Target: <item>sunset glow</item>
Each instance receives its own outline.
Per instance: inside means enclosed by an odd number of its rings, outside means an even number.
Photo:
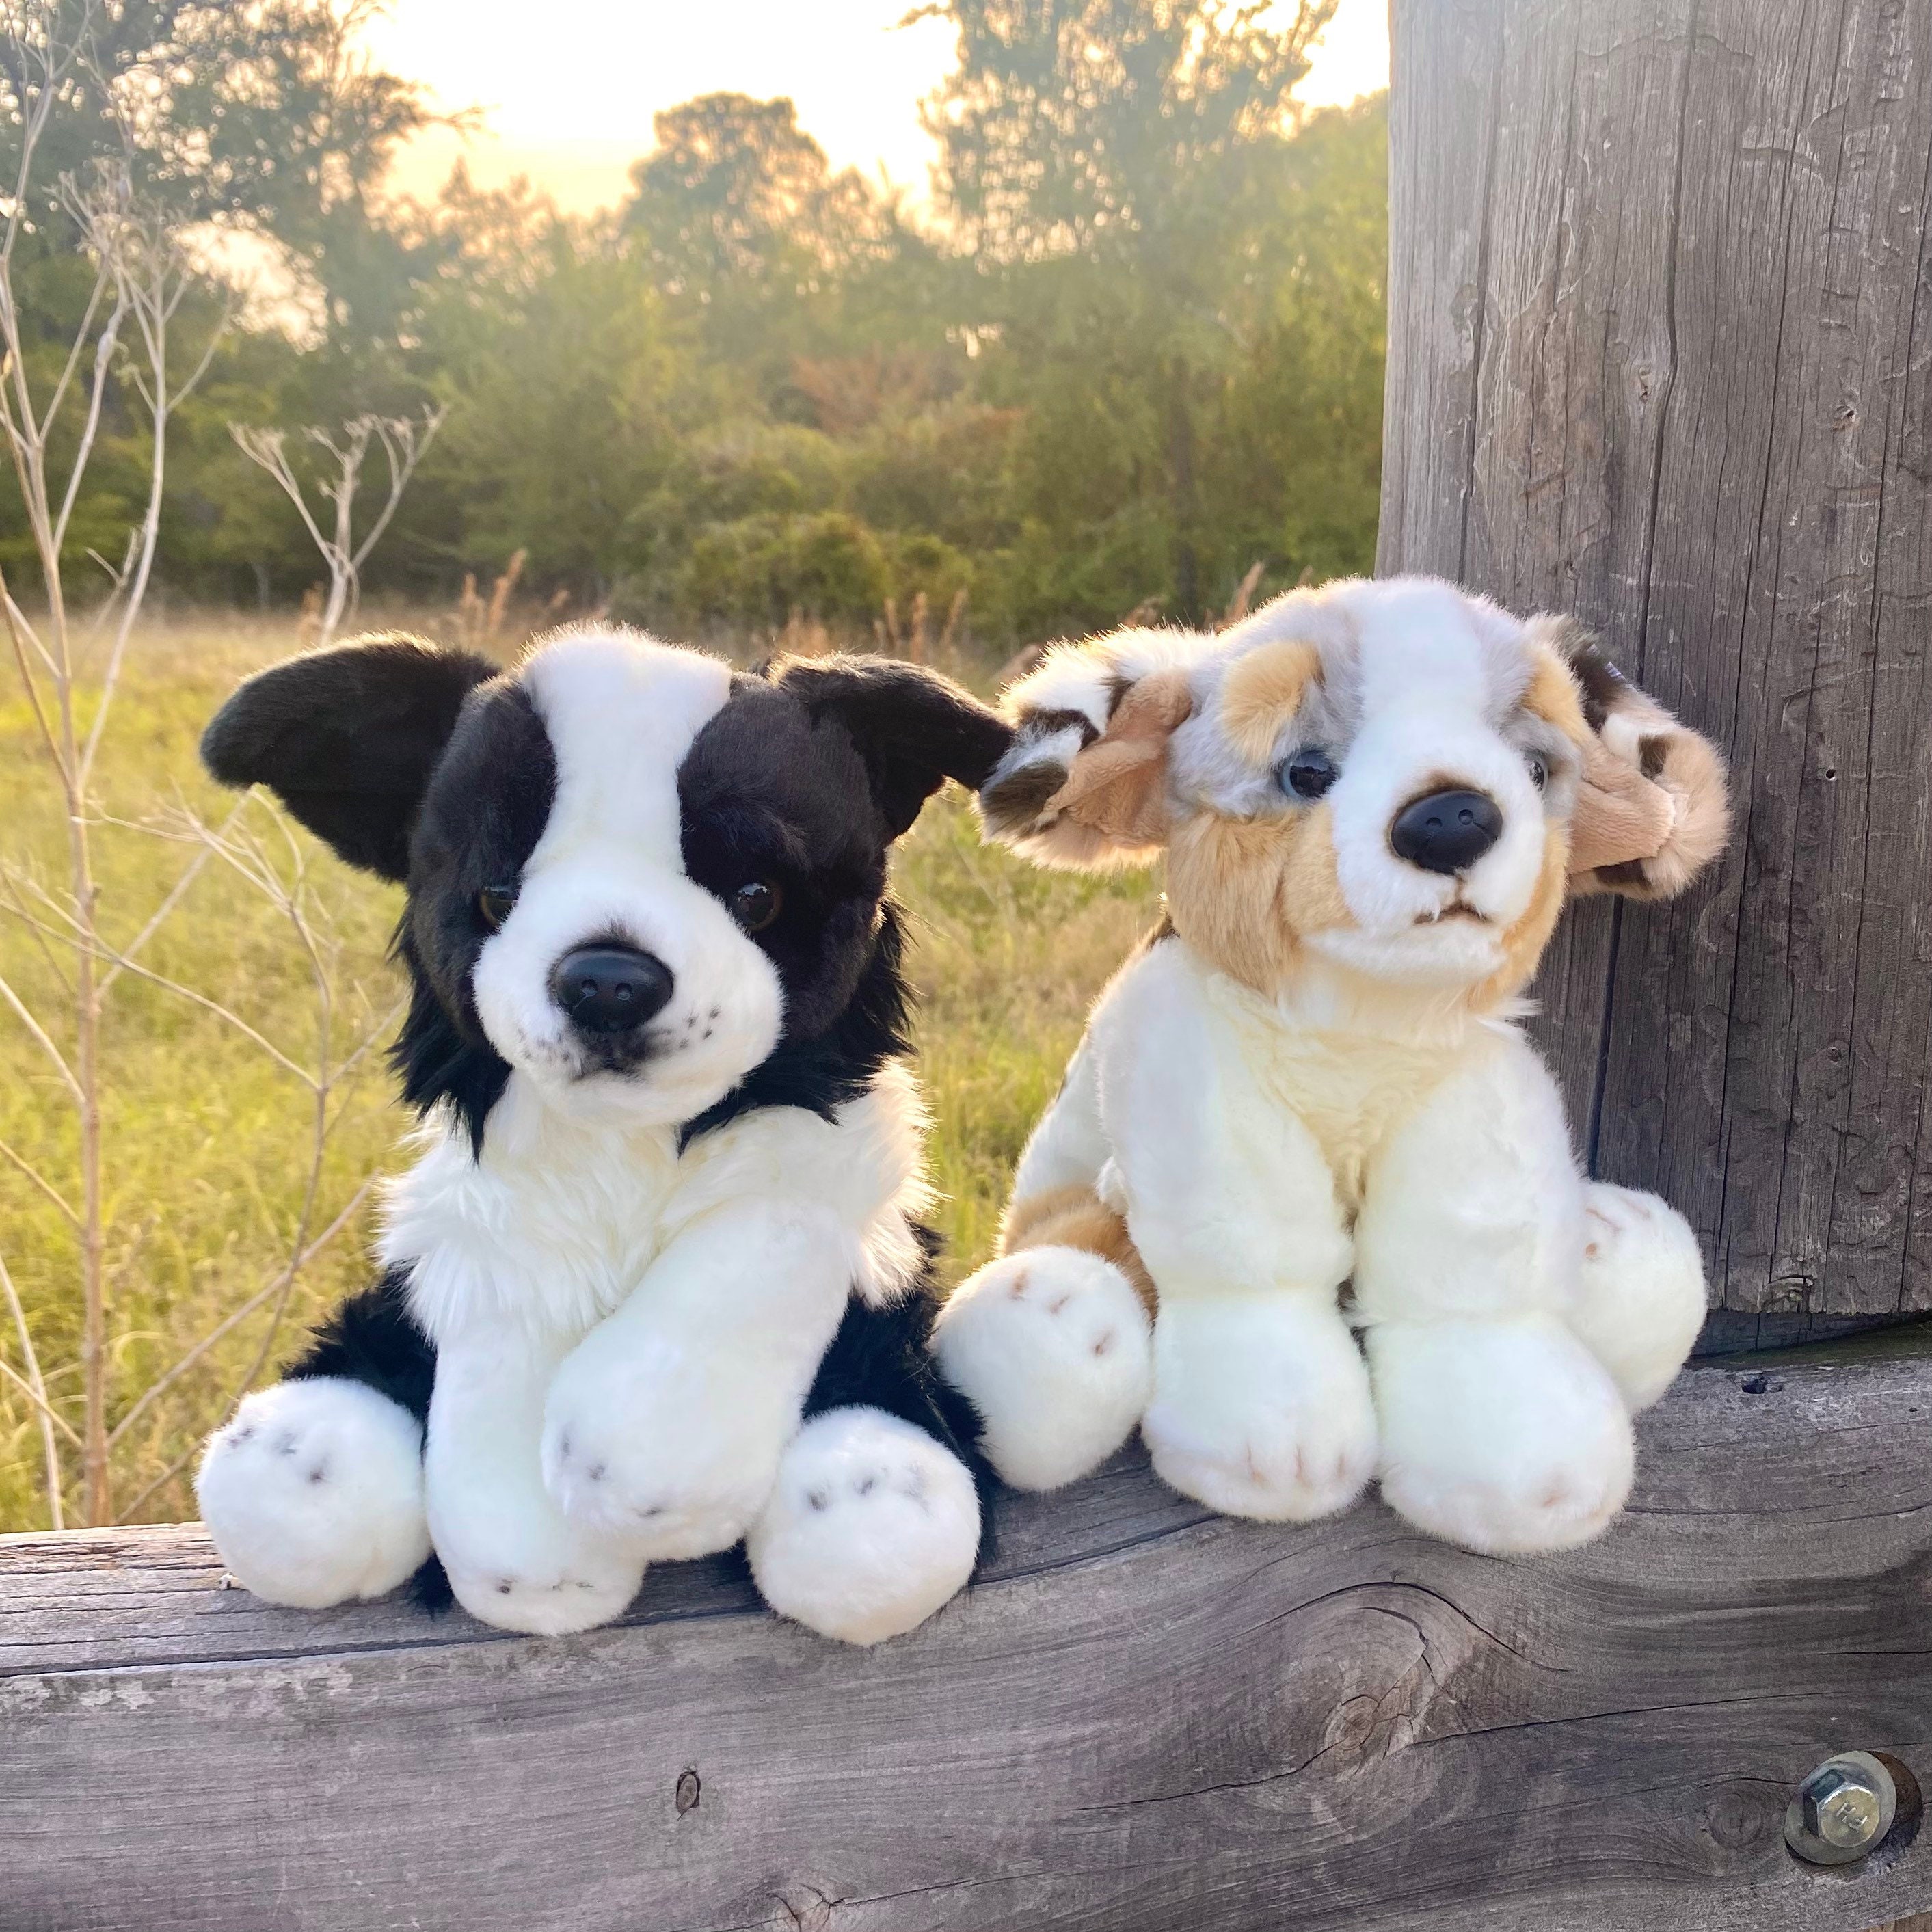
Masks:
[[[568,209],[586,210],[614,202],[625,193],[628,164],[652,145],[652,114],[696,94],[722,90],[794,98],[802,122],[836,164],[884,174],[922,202],[933,147],[919,124],[918,106],[951,66],[953,34],[946,22],[932,20],[899,28],[909,0],[714,0],[702,8],[661,0],[562,0],[534,14],[521,0],[394,0],[390,14],[370,31],[371,52],[392,70],[428,82],[442,110],[482,109],[484,129],[466,137],[440,130],[418,140],[397,169],[394,186],[418,196],[432,194],[459,157],[485,186],[522,174]],[[1388,82],[1388,26],[1384,0],[1342,0],[1300,94],[1311,105],[1346,102]]]

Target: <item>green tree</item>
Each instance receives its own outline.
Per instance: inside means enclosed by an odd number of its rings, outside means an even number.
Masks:
[[[374,0],[253,0],[247,5],[208,5],[202,0],[8,0],[0,39],[0,181],[18,179],[26,132],[45,88],[50,98],[22,202],[8,211],[7,239],[31,380],[51,384],[76,337],[96,339],[105,316],[86,313],[92,274],[83,259],[69,183],[84,190],[106,169],[124,182],[130,200],[176,232],[244,233],[274,249],[314,296],[320,336],[304,356],[272,327],[231,338],[176,424],[173,486],[163,508],[162,566],[178,580],[205,589],[256,555],[267,536],[298,554],[293,519],[279,518],[227,440],[222,406],[252,417],[340,416],[336,394],[400,407],[416,399],[397,361],[420,269],[410,258],[419,241],[384,218],[373,196],[398,143],[431,118],[418,88],[374,66],[359,46]],[[141,408],[121,388],[118,356],[111,358],[94,462],[65,546],[76,565],[89,550],[118,556],[146,462]],[[178,315],[173,332],[192,362],[222,310],[222,292],[212,277]],[[0,475],[0,562],[19,566],[24,512],[10,466]],[[64,462],[84,416],[85,386],[70,383],[52,438],[56,458]],[[48,50],[63,50],[49,84]]]
[[[442,268],[419,298],[420,343],[413,364],[436,398],[452,405],[448,424],[423,469],[402,532],[425,552],[479,573],[497,569],[514,550],[526,550],[532,578],[595,599],[608,588],[626,518],[662,481],[686,431],[718,408],[718,388],[700,372],[687,335],[640,263],[620,246],[609,224],[573,223],[527,191],[479,194],[460,175],[445,196],[436,218]]]
[[[1018,471],[1021,510],[1043,531],[1070,542],[1075,526],[1112,525],[1131,557],[1132,589],[1162,596],[1178,616],[1196,616],[1233,565],[1202,491],[1201,425],[1250,344],[1240,326],[1254,306],[1252,266],[1262,237],[1280,217],[1276,188],[1293,130],[1292,88],[1306,70],[1308,46],[1333,13],[1334,0],[1303,0],[1285,25],[1268,24],[1265,8],[1214,0],[949,0],[925,11],[950,20],[959,31],[958,68],[926,108],[926,122],[942,148],[938,186],[980,272],[976,298],[1000,356],[988,385],[1029,409],[1030,428]],[[1156,507],[1168,534],[1166,567],[1149,583],[1148,512]]]
[[[657,148],[632,169],[633,194],[620,214],[620,227],[670,303],[696,320],[713,358],[743,371],[761,402],[785,398],[797,357],[849,352],[868,338],[904,346],[923,274],[936,260],[931,247],[906,224],[896,198],[874,191],[855,170],[833,171],[818,143],[798,127],[794,103],[722,92],[701,97],[654,117]],[[918,333],[932,334],[930,314]]]

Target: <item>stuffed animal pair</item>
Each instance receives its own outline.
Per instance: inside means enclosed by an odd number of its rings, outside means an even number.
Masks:
[[[1658,898],[1678,892],[1726,842],[1724,774],[1712,748],[1619,676],[1584,637],[1556,619],[1518,619],[1440,581],[1395,579],[1291,593],[1220,635],[1135,629],[1054,650],[1006,699],[1018,736],[980,794],[992,833],[1046,864],[1090,868],[1166,859],[1166,916],[1108,988],[1016,1173],[999,1258],[968,1280],[945,1309],[934,1341],[941,1366],[983,1417],[986,1452],[1012,1484],[1048,1489],[1084,1474],[1138,1426],[1165,1480],[1220,1511],[1266,1520],[1306,1520],[1343,1508],[1377,1475],[1386,1502],[1421,1529],[1484,1552],[1556,1550],[1595,1536],[1623,1504],[1633,1475],[1632,1414],[1659,1396],[1690,1348],[1706,1306],[1699,1250],[1686,1222],[1658,1198],[1580,1178],[1555,1082],[1514,1021],[1566,897],[1596,891]]]
[[[412,993],[394,1061],[406,1100],[424,1115],[413,1162],[388,1196],[377,1284],[340,1309],[282,1383],[250,1396],[207,1448],[197,1493],[220,1556],[239,1582],[272,1602],[315,1607],[385,1593],[412,1578],[504,1628],[562,1633],[615,1618],[635,1594],[647,1562],[746,1545],[756,1583],[772,1607],[826,1635],[868,1643],[917,1624],[967,1580],[986,1526],[976,1417],[933,1372],[921,1101],[908,1070],[900,921],[886,892],[886,851],[946,778],[981,784],[1012,738],[998,717],[937,676],[886,661],[818,660],[756,675],[617,629],[560,634],[506,673],[478,656],[392,636],[296,658],[244,684],[209,726],[203,754],[224,782],[264,784],[343,857],[406,888],[398,946]]]
[[[801,662],[758,677],[621,631],[566,633],[503,674],[482,658],[393,638],[296,659],[245,685],[209,728],[207,761],[229,783],[262,782],[346,860],[406,884],[399,949],[413,992],[395,1064],[424,1122],[418,1160],[389,1197],[379,1284],[339,1310],[284,1383],[250,1397],[207,1450],[200,1500],[229,1568],[271,1600],[317,1606],[439,1579],[483,1620],[520,1630],[568,1631],[619,1615],[651,1561],[744,1545],[767,1601],[817,1631],[867,1643],[916,1624],[967,1580],[986,1526],[987,1462],[1018,1487],[1051,1489],[1093,1468],[1138,1425],[1168,1481],[1230,1514],[1298,1520],[1342,1508],[1378,1473],[1390,1504],[1424,1529],[1486,1551],[1559,1548],[1600,1531],[1628,1490],[1633,1412],[1660,1394],[1692,1343],[1704,1308],[1696,1242],[1662,1202],[1580,1180],[1555,1087],[1513,1020],[1566,896],[1675,892],[1724,844],[1724,776],[1715,754],[1556,620],[1518,620],[1444,584],[1403,580],[1292,594],[1220,636],[1135,630],[1055,651],[1008,697],[1011,727],[938,678],[879,661]],[[1053,865],[1167,861],[1168,915],[1108,990],[1017,1174],[1002,1249],[932,1320],[916,1090],[904,1066],[904,995],[885,854],[947,776],[976,788],[993,834]]]

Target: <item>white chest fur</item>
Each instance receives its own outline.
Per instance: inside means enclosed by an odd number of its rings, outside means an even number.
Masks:
[[[794,1198],[830,1210],[851,1236],[854,1285],[868,1300],[890,1300],[904,1289],[920,1259],[908,1222],[927,1200],[920,1160],[924,1119],[916,1087],[903,1069],[890,1066],[830,1122],[794,1108],[753,1112],[679,1150],[676,1130],[568,1116],[546,1102],[522,1075],[514,1075],[491,1116],[480,1157],[461,1130],[439,1120],[424,1129],[422,1155],[389,1190],[379,1252],[384,1264],[408,1270],[412,1312],[437,1345],[488,1328],[546,1341],[575,1339],[626,1301],[666,1244],[698,1217],[737,1198]]]

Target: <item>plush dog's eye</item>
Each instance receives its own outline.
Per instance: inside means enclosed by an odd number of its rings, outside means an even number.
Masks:
[[[1292,754],[1282,765],[1277,776],[1283,789],[1299,797],[1309,800],[1318,799],[1330,788],[1339,776],[1339,770],[1330,755],[1319,748],[1305,748]]]
[[[742,884],[734,890],[729,902],[733,916],[747,934],[756,934],[770,926],[778,916],[783,904],[781,888],[769,881],[754,880]]]
[[[478,916],[484,926],[492,932],[501,927],[514,905],[516,894],[514,888],[507,886],[486,886],[478,893],[476,904]]]
[[[1546,786],[1549,774],[1547,762],[1543,754],[1535,751],[1530,751],[1526,754],[1526,762],[1532,782],[1540,792]]]

